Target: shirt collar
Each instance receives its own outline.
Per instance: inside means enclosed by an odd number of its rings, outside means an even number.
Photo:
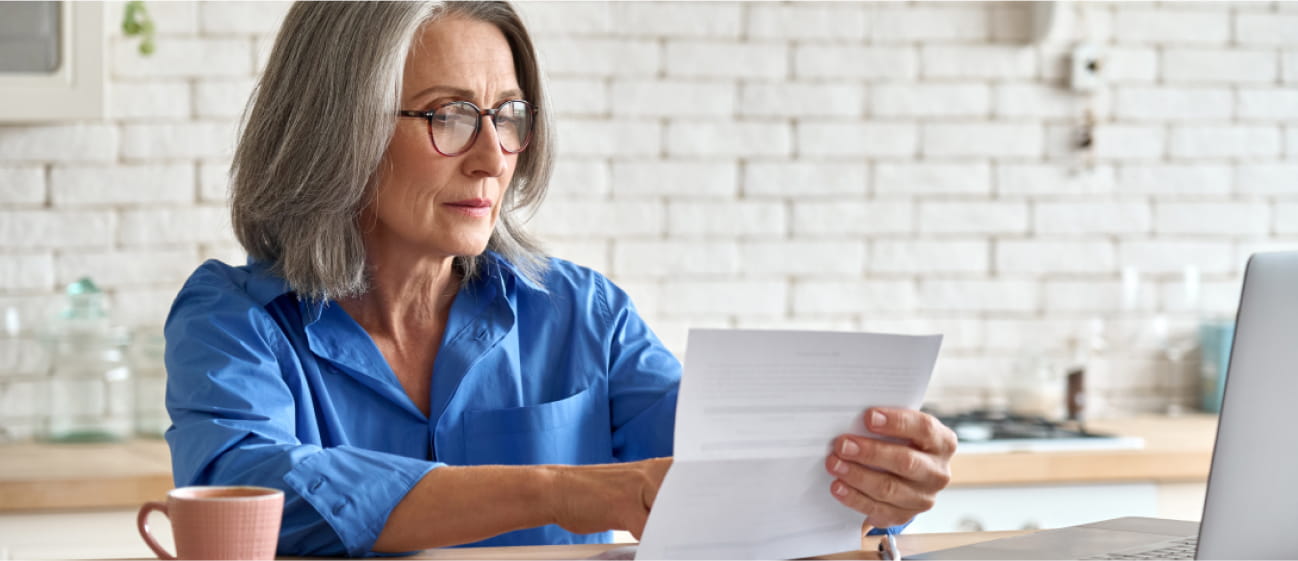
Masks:
[[[249,256],[246,264],[246,268],[249,274],[245,287],[246,291],[259,305],[264,306],[279,297],[292,291],[287,281],[272,271],[269,263],[258,261]]]
[[[541,292],[549,292],[544,286],[533,281],[519,269],[516,265],[494,251],[485,251],[482,258],[486,261],[483,268],[485,275],[498,277],[502,288],[516,282],[521,282],[523,286]]]

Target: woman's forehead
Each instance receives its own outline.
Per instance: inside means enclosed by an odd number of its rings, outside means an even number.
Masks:
[[[458,16],[447,16],[426,24],[416,36],[405,66],[404,92],[412,97],[436,86],[493,95],[506,90],[518,90],[512,53],[504,34],[493,24]]]

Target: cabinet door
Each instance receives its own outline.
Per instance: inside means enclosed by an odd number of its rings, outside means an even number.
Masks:
[[[936,506],[930,511],[920,515],[908,529],[907,533],[987,531],[1055,528],[1126,516],[1158,516],[1159,496],[1157,485],[1151,481],[1138,483],[965,487],[948,488],[939,494]]]

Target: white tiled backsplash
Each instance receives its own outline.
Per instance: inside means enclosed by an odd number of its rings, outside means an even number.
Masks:
[[[1189,334],[1200,316],[1231,313],[1245,260],[1255,250],[1298,247],[1298,2],[1060,2],[1070,16],[1055,42],[1031,42],[1032,3],[753,3],[529,2],[520,5],[541,51],[558,119],[559,161],[550,197],[533,224],[556,254],[601,270],[625,287],[669,346],[680,352],[689,326],[867,329],[948,334],[930,394],[935,403],[960,407],[991,401],[1035,348],[1061,347],[1093,317],[1119,311],[1122,268],[1137,267],[1143,275],[1137,314],[1167,313],[1174,334]],[[120,323],[156,330],[183,278],[204,258],[243,259],[227,223],[225,174],[240,113],[287,5],[282,3],[148,2],[158,30],[156,54],[144,59],[118,29],[123,3],[108,3],[110,117],[102,122],[0,127],[0,304],[37,318],[58,303],[61,285],[90,274],[109,292]],[[1155,350],[1134,335],[1114,334],[1110,372],[1089,381],[1101,413],[1159,408],[1169,390],[1192,404],[1192,375],[1170,383]],[[1082,39],[1099,45],[1106,81],[1092,94],[1067,89],[1069,52]],[[1188,264],[1203,274],[1201,304],[1183,302],[1180,275]],[[1093,150],[1078,152],[1074,143],[1088,109],[1094,116]]]

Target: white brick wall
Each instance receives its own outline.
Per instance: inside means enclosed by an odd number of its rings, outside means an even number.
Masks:
[[[29,165],[27,166],[8,166],[0,167],[0,204],[11,205],[31,205],[43,203],[46,197],[45,178],[44,170],[40,166]]]
[[[1171,195],[1228,194],[1232,189],[1231,180],[1232,168],[1224,164],[1169,164],[1124,165],[1117,172],[1117,191],[1126,193]]]
[[[991,193],[991,168],[986,162],[973,163],[878,163],[875,168],[875,192],[881,195],[938,194],[987,195]]]
[[[72,125],[20,126],[0,126],[0,161],[9,162],[111,162],[116,158],[119,134],[115,127],[104,124],[78,124]]]
[[[1221,87],[1180,88],[1135,86],[1117,88],[1113,114],[1118,118],[1131,121],[1215,121],[1228,120],[1234,112],[1233,91],[1229,88]]]
[[[168,203],[191,203],[195,201],[194,168],[193,164],[166,164],[162,165],[74,166],[54,166],[51,171],[50,180],[51,201],[57,207],[70,207],[90,205]]]
[[[665,132],[663,142],[668,156],[691,157],[728,156],[734,157],[749,156],[788,156],[793,149],[789,126],[783,124],[762,122],[719,122],[715,123],[674,121],[669,123]]]
[[[831,79],[902,80],[913,79],[918,72],[918,63],[915,51],[909,48],[893,47],[826,45],[803,45],[794,49],[794,75],[798,78],[827,78]]]
[[[1203,43],[1224,44],[1231,39],[1231,20],[1217,11],[1179,11],[1137,8],[1128,10],[1118,10],[1115,19],[1115,34],[1125,42],[1163,44],[1169,45]]]
[[[920,284],[919,297],[919,306],[921,310],[936,311],[978,312],[985,311],[1016,312],[1031,312],[1038,309],[1039,287],[1035,282],[1016,280],[922,280]]]
[[[1260,50],[1233,50],[1229,51],[1198,48],[1169,48],[1163,51],[1163,77],[1167,82],[1178,83],[1273,83],[1278,77],[1278,56],[1274,51]]]
[[[800,198],[814,196],[860,198],[866,194],[869,183],[868,167],[864,164],[827,162],[751,162],[746,166],[743,185],[745,195],[752,197],[758,196],[785,197],[792,193]]]
[[[968,117],[985,116],[989,113],[991,88],[985,84],[970,84],[945,83],[929,85],[881,85],[873,89],[870,104],[871,114],[880,117]]]
[[[117,223],[117,216],[111,211],[51,210],[0,210],[0,249],[24,250],[34,248],[50,249],[59,248],[106,248],[112,245]]]
[[[710,82],[635,80],[613,82],[610,98],[617,101],[618,114],[633,117],[658,117],[682,119],[690,117],[708,118],[717,115],[731,115],[735,112],[736,86],[732,84]]]
[[[1281,152],[1280,128],[1273,126],[1200,126],[1189,125],[1172,127],[1170,139],[1170,152],[1173,157],[1189,159],[1198,158],[1216,158],[1278,157]]]
[[[612,269],[616,274],[631,277],[659,277],[666,278],[682,276],[733,275],[740,271],[740,254],[738,244],[731,242],[712,243],[708,242],[660,241],[625,241],[615,244]]]
[[[1287,196],[1293,196],[1298,195],[1298,162],[1279,164],[1244,164],[1236,167],[1236,183],[1239,192],[1247,194],[1269,194]]]
[[[843,3],[837,4],[810,4],[799,6],[789,6],[772,3],[760,3],[748,6],[749,13],[747,29],[749,37],[761,39],[795,39],[815,41],[860,41],[866,39],[866,11],[864,5]]]
[[[793,234],[798,237],[835,238],[844,235],[899,234],[914,232],[913,205],[907,202],[894,202],[874,201],[849,203],[827,202],[816,202],[796,203],[793,208]]]
[[[108,103],[108,114],[111,118],[127,120],[151,120],[186,119],[191,116],[190,86],[182,81],[150,82],[140,84],[124,83],[115,86],[107,91]]]
[[[1048,235],[1091,236],[1098,234],[1143,234],[1151,232],[1152,213],[1148,204],[1141,202],[1041,202],[1036,205],[1033,214],[1033,231],[1038,234]]]
[[[1248,203],[1197,202],[1193,203],[1159,203],[1155,209],[1155,233],[1160,234],[1217,234],[1222,236],[1263,235],[1269,232],[1269,205],[1262,203]]]
[[[797,127],[798,155],[813,158],[824,157],[858,159],[861,155],[882,157],[915,155],[917,149],[918,129],[915,125],[907,124],[869,122],[846,124],[837,122],[806,122]]]
[[[654,198],[663,197],[729,199],[734,197],[739,188],[737,165],[733,163],[710,161],[684,161],[654,160],[640,161],[614,162],[612,166],[612,179],[613,193],[616,198]],[[583,190],[590,181],[578,183],[575,187]]]
[[[763,241],[745,243],[740,247],[742,271],[756,275],[771,275],[803,277],[839,277],[860,275],[865,270],[865,244],[859,241]]]
[[[47,290],[54,285],[54,269],[52,256],[48,254],[7,254],[0,258],[0,284],[1,289],[17,292],[35,290]]]
[[[912,274],[933,274],[956,273],[985,274],[990,272],[990,246],[986,241],[966,240],[939,241],[935,240],[878,240],[873,244],[868,265],[871,273]]]
[[[961,78],[965,79],[978,78],[991,80],[1002,79],[1029,79],[1036,75],[1039,69],[1035,52],[1031,47],[998,45],[992,46],[967,45],[963,46],[925,46],[921,48],[922,77],[927,78]]]
[[[668,76],[692,77],[769,78],[782,78],[788,75],[788,62],[787,47],[779,43],[741,43],[693,40],[669,40],[666,45],[665,60],[672,62],[663,66]]]
[[[931,7],[927,5],[909,8],[873,5],[868,22],[870,37],[874,42],[955,41],[983,41],[989,37],[989,14],[987,10],[973,5],[948,4]]]
[[[219,77],[248,76],[253,70],[252,42],[246,39],[184,38],[158,38],[156,52],[148,57],[140,57],[138,50],[138,41],[119,39],[113,40],[109,58],[110,68],[113,76],[122,78],[195,77]],[[259,17],[249,21],[260,21]]]
[[[1033,157],[1043,154],[1044,139],[1042,127],[1038,125],[1026,125],[1003,123],[982,124],[943,124],[927,125],[923,127],[922,153],[929,157]]]
[[[1278,46],[1292,45],[1294,38],[1294,30],[1298,28],[1298,14],[1281,14],[1260,13],[1254,14],[1242,13],[1235,16],[1235,36],[1238,42],[1245,45]]]
[[[969,201],[971,202],[925,202],[920,205],[919,214],[919,228],[922,233],[957,233],[961,234],[998,233],[1026,233],[1029,226],[1028,205],[1020,202]]]
[[[1164,128],[1159,126],[1125,125],[1099,125],[1095,127],[1093,138],[1095,155],[1100,158],[1116,160],[1153,160],[1161,158],[1166,150]]]
[[[1147,240],[1137,240],[1126,242],[1120,242],[1118,250],[1118,267],[1133,267],[1141,271],[1156,273],[1181,273],[1187,265],[1194,265],[1204,274],[1233,273],[1242,269],[1243,263],[1236,260],[1229,242],[1217,241]]]
[[[1046,195],[1077,195],[1089,197],[1108,194],[1115,190],[1115,169],[1105,166],[1096,166],[1085,169],[1076,169],[1044,164],[999,164],[996,169],[997,193],[1004,195],[1019,196]]]
[[[787,231],[787,213],[785,204],[773,202],[741,202],[720,203],[708,202],[672,202],[668,204],[668,233],[673,236],[692,237],[711,237],[734,236],[742,238],[761,238],[782,237]]]
[[[1139,310],[1165,313],[1187,334],[1201,313],[1231,314],[1244,261],[1253,250],[1298,249],[1298,32],[1298,10],[1289,3],[1078,2],[1070,8],[1074,23],[1057,44],[1031,44],[1031,7],[1016,3],[527,2],[520,5],[541,54],[559,139],[552,192],[531,226],[554,253],[603,271],[626,289],[667,344],[680,353],[690,326],[885,330],[948,333],[932,393],[942,402],[979,404],[1030,349],[1063,349],[1089,318],[1119,309],[1122,268],[1135,267],[1145,280]],[[102,121],[0,126],[0,303],[38,317],[57,307],[62,284],[89,273],[107,290],[121,323],[156,330],[183,278],[205,257],[244,262],[229,227],[227,174],[238,122],[288,3],[161,2],[148,5],[158,28],[157,53],[143,58],[118,28],[123,1],[106,3],[108,117]],[[1160,386],[1148,356],[1124,356],[1114,362],[1132,370],[1089,381],[1110,405],[1144,407]],[[1067,89],[1068,51],[1080,40],[1101,46],[1104,81],[1093,94]],[[1202,272],[1202,303],[1182,302],[1179,279],[1187,264]],[[1087,110],[1095,117],[1093,150],[1075,150],[1074,140]]]
[[[242,115],[249,98],[252,93],[255,81],[251,79],[243,78],[239,79],[216,79],[199,81],[195,86],[194,103],[195,114],[201,118],[233,119],[238,120]]]
[[[782,281],[735,280],[671,280],[664,281],[662,291],[669,296],[671,310],[665,314],[678,317],[723,316],[783,317],[788,307],[788,285]]]
[[[866,89],[863,85],[822,82],[793,82],[757,83],[745,82],[741,88],[739,110],[740,116],[764,119],[777,118],[838,117],[862,117],[865,110]]]
[[[806,281],[796,283],[793,293],[793,308],[796,313],[817,316],[855,316],[870,315],[880,312],[913,311],[916,306],[916,291],[913,281],[899,281],[875,280],[871,281]]]
[[[1238,92],[1238,106],[1237,113],[1240,119],[1264,121],[1281,120],[1291,121],[1298,120],[1298,88],[1241,88]]]
[[[1113,270],[1117,258],[1112,242],[1095,241],[1015,240],[1004,240],[997,243],[995,248],[996,258],[995,266],[998,273],[1044,275],[1055,273],[1105,273]]]

